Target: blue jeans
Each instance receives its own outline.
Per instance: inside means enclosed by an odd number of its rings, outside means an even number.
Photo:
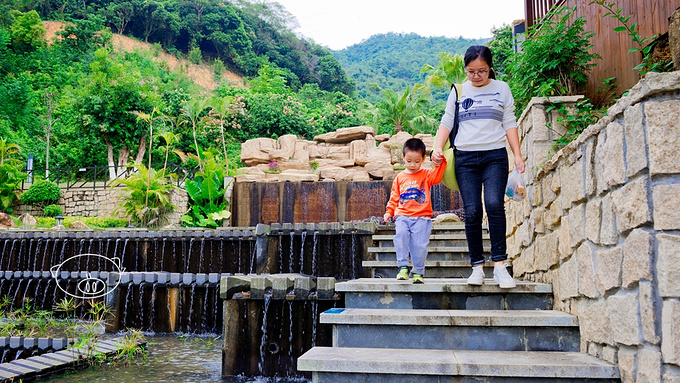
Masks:
[[[468,245],[471,265],[475,266],[484,263],[482,231],[483,210],[482,199],[482,185],[484,192],[484,204],[487,213],[491,247],[491,260],[495,262],[507,260],[506,245],[506,219],[504,205],[504,196],[508,175],[509,162],[506,148],[487,151],[455,151],[455,172],[464,206],[465,218],[465,229]]]
[[[408,217],[399,215],[395,219],[395,225],[396,233],[393,240],[395,248],[398,267],[408,267],[408,259],[410,255],[413,266],[413,273],[424,275],[425,269],[425,263],[427,256],[427,248],[432,226],[432,220],[419,217]]]

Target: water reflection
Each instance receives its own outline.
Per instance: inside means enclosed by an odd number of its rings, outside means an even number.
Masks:
[[[147,336],[149,352],[147,359],[138,358],[133,364],[128,366],[118,365],[106,365],[81,371],[67,373],[52,377],[38,380],[38,382],[63,383],[88,383],[92,382],[141,383],[239,383],[247,382],[264,383],[308,383],[312,381],[303,378],[297,379],[283,379],[260,377],[237,377],[221,378],[221,352],[222,338],[215,340],[218,335],[213,334],[204,336],[179,337],[175,335],[155,336]]]

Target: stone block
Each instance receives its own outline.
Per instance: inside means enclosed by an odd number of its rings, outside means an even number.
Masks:
[[[646,130],[649,155],[649,170],[652,175],[663,174],[676,174],[680,172],[680,136],[678,133],[680,130],[680,100],[670,100],[659,102],[647,102],[644,107],[647,130]]]
[[[638,350],[638,367],[637,382],[659,382],[661,378],[661,353],[657,347],[644,345],[646,346]]]
[[[552,228],[560,224],[563,215],[563,211],[559,203],[553,202],[549,207],[545,214],[544,220],[546,225],[551,228]]]
[[[601,221],[602,225],[600,229],[600,243],[603,245],[614,245],[618,243],[618,236],[616,222],[616,214],[614,208],[614,203],[611,194],[609,194],[602,198],[602,219]]]
[[[610,319],[606,314],[608,310],[608,305],[606,301],[601,300],[593,303],[586,308],[579,317],[579,323],[582,337],[582,341],[589,342],[594,342],[602,344],[613,344]]]
[[[550,205],[554,201],[556,197],[556,193],[552,190],[551,185],[553,177],[553,174],[547,174],[541,181],[541,188],[543,205],[546,206]]]
[[[558,250],[560,254],[560,259],[562,260],[566,259],[572,255],[572,250],[569,245],[570,243],[570,233],[568,221],[569,220],[565,219],[560,227],[559,231],[559,235]]]
[[[563,168],[561,175],[562,189],[562,196],[566,198],[564,207],[568,208],[571,204],[578,203],[584,200],[586,196],[585,189],[585,170],[583,156],[572,164]]]
[[[626,175],[624,159],[624,130],[621,124],[614,122],[608,125],[606,130],[607,132],[604,150],[604,167],[603,180],[610,186],[621,185],[626,179]]]
[[[663,341],[661,348],[663,356],[665,362],[680,366],[680,339],[677,334],[680,334],[680,302],[674,299],[670,299],[663,302],[662,318],[661,325]]]
[[[598,290],[604,294],[605,292],[621,286],[621,276],[623,253],[623,249],[619,247],[611,249],[597,251],[596,256],[596,273]]]
[[[533,226],[534,228],[534,232],[538,234],[545,234],[545,222],[544,224],[545,209],[541,208],[535,208],[531,213],[531,217],[530,219],[534,222]]]
[[[658,258],[656,268],[660,297],[679,297],[680,295],[680,268],[680,236],[662,233],[657,234],[658,249],[657,254]]]
[[[647,167],[647,146],[645,136],[645,131],[643,121],[644,116],[642,103],[638,103],[630,107],[624,111],[625,125],[626,159],[626,173],[627,177],[631,177]]]
[[[624,241],[623,250],[622,285],[626,288],[641,280],[652,280],[651,267],[654,255],[653,252],[653,239],[651,234],[642,229],[633,229]]]
[[[657,230],[680,230],[680,202],[680,183],[675,184],[661,185],[654,185],[652,188],[654,227]]]
[[[597,288],[596,282],[594,265],[595,257],[595,249],[590,243],[585,243],[580,246],[576,252],[576,255],[578,267],[578,281],[579,293],[590,298],[597,298],[600,294]]]
[[[596,179],[600,180],[600,182],[597,182],[596,189],[596,194],[600,194],[605,191],[608,190],[609,186],[605,181],[604,177],[605,169],[605,163],[607,159],[605,155],[605,150],[606,136],[607,130],[605,129],[598,134],[596,147],[595,150],[595,167],[594,165]]]
[[[643,335],[643,339],[648,343],[658,345],[660,340],[659,337],[659,323],[657,319],[660,315],[656,315],[660,308],[660,307],[657,303],[659,300],[654,287],[651,283],[645,282],[641,282],[639,286],[639,299],[640,311]]]
[[[622,344],[633,346],[642,344],[641,340],[640,317],[637,293],[628,293],[620,292],[616,295],[610,296],[607,300],[608,307],[607,314],[611,322],[616,325],[611,326],[613,341]]]
[[[637,349],[631,349],[627,347],[619,347],[618,356],[618,365],[621,377],[621,383],[636,383],[637,367]]]
[[[625,185],[612,193],[612,197],[616,216],[616,223],[618,232],[623,233],[647,223],[651,221],[651,211],[649,207],[649,179],[645,176]]]
[[[578,265],[575,257],[570,257],[566,262],[562,263],[557,273],[557,287],[556,291],[557,295],[557,299],[562,301],[570,298],[574,298],[579,296],[578,284],[579,285]]]
[[[595,140],[590,139],[586,145],[584,160],[585,172],[585,193],[589,196],[593,196],[596,192],[597,183],[597,179],[595,169],[595,163],[596,155],[595,157],[596,144]]]
[[[592,242],[596,244],[600,244],[600,232],[602,212],[601,208],[602,204],[601,200],[590,200],[586,205],[585,219],[585,223],[584,227],[586,238]]]
[[[569,217],[568,215],[569,223],[569,245],[571,248],[575,248],[579,246],[585,239],[585,204],[580,204],[573,207],[569,210]]]
[[[319,299],[330,299],[334,296],[335,292],[335,286],[336,280],[332,277],[317,277],[317,295]]]

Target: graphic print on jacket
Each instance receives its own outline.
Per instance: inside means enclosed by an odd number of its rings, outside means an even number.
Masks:
[[[496,92],[494,93],[485,93],[474,95],[474,98],[470,97],[466,97],[461,103],[462,110],[459,111],[459,118],[461,122],[465,121],[487,119],[503,122],[503,101],[500,100],[500,92]]]
[[[418,186],[416,181],[409,181],[404,184],[402,188],[402,192],[400,194],[400,203],[403,205],[407,203],[407,201],[414,201],[419,204],[425,203],[427,198],[425,191],[423,182]]]

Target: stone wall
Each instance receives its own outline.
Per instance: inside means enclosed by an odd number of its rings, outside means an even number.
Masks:
[[[71,216],[124,217],[123,213],[114,214],[114,211],[119,204],[120,198],[124,191],[122,187],[114,188],[82,189],[76,189],[62,190],[62,196],[57,204],[62,207],[64,216]],[[175,224],[180,223],[180,217],[187,211],[188,201],[188,195],[184,189],[180,189],[171,193],[171,202],[178,207],[174,213],[170,216],[170,223]],[[33,207],[19,204],[15,208],[15,213],[20,214],[25,212],[37,216],[42,216],[43,212]]]
[[[519,122],[527,169],[524,175],[529,195],[523,202],[506,201],[508,221],[508,248],[515,276],[519,279],[552,283],[555,297],[555,308],[578,316],[581,330],[581,350],[619,365],[623,382],[680,382],[680,71],[662,74],[650,73],[608,110],[608,115],[582,133],[578,139],[552,156],[543,155],[547,145],[541,134],[544,128],[536,122],[549,120],[539,99],[524,113]]]

